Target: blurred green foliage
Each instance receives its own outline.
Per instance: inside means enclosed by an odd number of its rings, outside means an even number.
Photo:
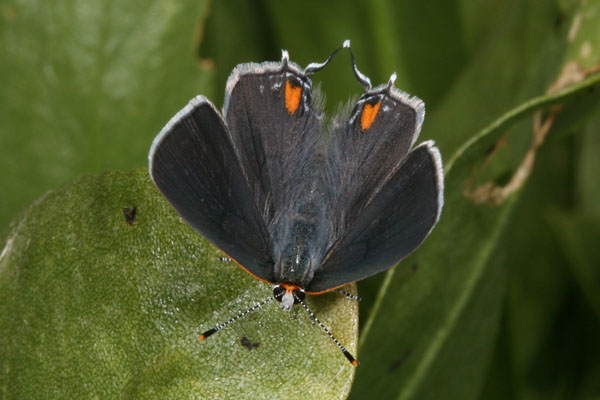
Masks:
[[[299,65],[322,60],[345,39],[350,39],[360,69],[377,85],[397,71],[396,86],[425,100],[427,111],[421,139],[434,139],[440,147],[446,170],[446,202],[440,223],[421,249],[390,272],[359,283],[362,302],[358,357],[360,362],[349,398],[454,399],[579,399],[600,397],[600,250],[600,156],[600,2],[593,0],[490,0],[333,2],[252,1],[54,1],[51,7],[40,1],[4,0],[0,2],[0,179],[0,224],[9,235],[16,228],[7,224],[32,201],[50,189],[79,176],[113,169],[124,170],[145,166],[148,146],[163,124],[194,95],[202,92],[220,106],[227,77],[236,63],[279,59],[283,47]],[[328,98],[326,111],[333,114],[338,104],[362,91],[342,54],[314,78]],[[19,365],[11,364],[0,369],[1,393],[10,394],[10,378]],[[241,397],[265,397],[269,390],[254,384]],[[277,376],[284,385],[299,379],[302,373]],[[279,343],[283,354],[294,349],[284,337]],[[227,360],[230,349],[215,347],[211,350]],[[251,374],[274,374],[257,363]],[[249,367],[240,366],[239,374],[247,374]],[[248,285],[242,273],[239,285]],[[8,273],[0,263],[0,275]]]

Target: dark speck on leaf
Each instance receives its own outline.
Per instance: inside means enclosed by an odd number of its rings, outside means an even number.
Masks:
[[[411,265],[411,273],[413,274],[417,272],[418,268],[418,262],[417,264],[416,262]]]
[[[130,225],[134,225],[136,218],[137,207],[134,206],[130,208],[128,207],[123,209],[123,211],[125,218],[126,222]]]
[[[391,364],[388,370],[390,373],[402,366],[404,362],[410,354],[412,350],[408,350],[399,358]]]
[[[253,343],[245,336],[241,338],[241,344],[249,350],[251,350],[259,347],[260,343]]]

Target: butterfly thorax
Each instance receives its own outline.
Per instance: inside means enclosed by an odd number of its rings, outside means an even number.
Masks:
[[[296,221],[292,226],[288,238],[287,243],[284,248],[279,263],[281,264],[275,269],[279,271],[278,281],[283,282],[293,282],[302,286],[307,278],[307,273],[312,269],[311,262],[311,251],[310,244],[314,242],[314,238],[316,229],[316,225],[303,221]]]
[[[275,276],[276,282],[292,282],[304,289],[312,278],[316,270],[320,265],[324,255],[329,234],[328,230],[327,217],[324,188],[321,171],[322,165],[317,161],[304,171],[303,185],[296,187],[295,195],[281,217],[279,227],[276,234],[272,237],[275,251]]]

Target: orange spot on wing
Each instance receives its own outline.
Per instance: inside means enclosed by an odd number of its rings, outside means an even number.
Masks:
[[[372,126],[381,104],[381,102],[377,102],[377,103],[373,105],[368,103],[364,106],[362,111],[361,118],[361,129],[363,133]]]
[[[286,108],[290,115],[294,114],[298,108],[300,103],[302,92],[302,88],[299,86],[293,86],[288,79],[286,81],[285,94],[285,102]]]

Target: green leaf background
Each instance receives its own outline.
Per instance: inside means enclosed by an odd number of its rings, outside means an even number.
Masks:
[[[8,399],[49,398],[256,398],[529,399],[600,399],[600,170],[600,2],[593,0],[320,1],[228,1],[0,0],[0,237],[0,397]],[[396,86],[425,100],[427,112],[420,139],[434,139],[441,149],[446,175],[445,205],[440,223],[420,249],[390,272],[359,282],[360,324],[357,342],[358,306],[332,293],[310,299],[315,311],[356,355],[361,364],[354,370],[303,313],[283,314],[273,303],[200,344],[196,334],[269,295],[269,288],[232,265],[217,262],[220,253],[182,223],[156,191],[143,170],[151,140],[168,119],[199,92],[221,105],[227,76],[238,62],[278,60],[283,47],[300,66],[322,59],[349,38],[360,69],[378,84],[397,71]],[[343,53],[314,78],[326,95],[328,114],[361,91]],[[136,205],[139,219],[132,226],[125,222],[122,209]],[[250,351],[239,343],[242,336],[261,345]],[[548,129],[541,140],[540,120]]]

